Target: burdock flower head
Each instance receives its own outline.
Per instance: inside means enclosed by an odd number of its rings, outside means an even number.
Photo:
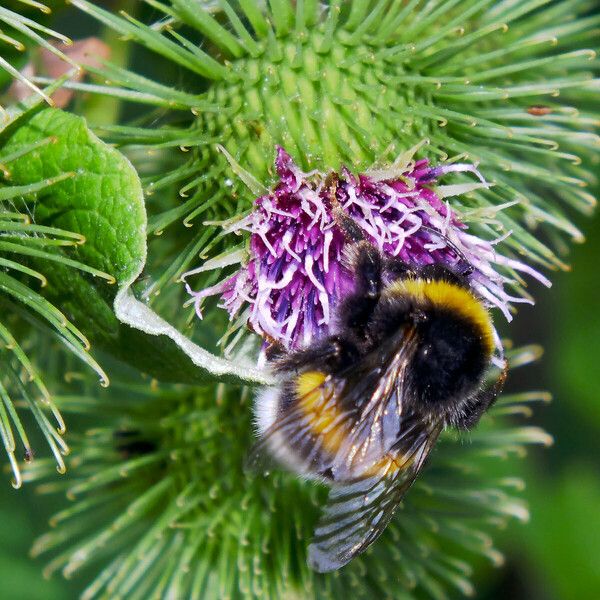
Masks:
[[[451,163],[434,166],[427,159],[413,160],[421,144],[399,157],[392,166],[355,175],[345,168],[339,173],[303,172],[282,147],[277,148],[275,164],[278,180],[272,191],[257,198],[252,212],[228,227],[229,232],[250,232],[248,251],[241,268],[215,285],[197,292],[187,287],[193,297],[197,314],[201,317],[201,304],[206,297],[220,294],[221,304],[232,318],[241,316],[253,330],[269,341],[276,341],[289,350],[305,346],[324,332],[335,330],[335,307],[353,288],[354,282],[345,257],[349,241],[334,219],[334,209],[339,207],[357,224],[365,238],[389,256],[397,257],[410,265],[442,264],[468,277],[473,288],[490,306],[498,307],[510,321],[512,303],[532,302],[530,296],[507,291],[515,282],[514,273],[527,273],[548,286],[546,278],[525,264],[496,252],[495,245],[511,232],[495,240],[484,240],[470,232],[463,215],[457,208],[451,208],[447,198],[490,186],[473,164]],[[438,186],[438,181],[447,174],[470,172],[476,181]],[[184,278],[222,264],[217,261],[186,273]]]
[[[90,81],[64,83],[66,88],[85,91],[72,107],[82,109],[89,94],[109,97],[94,133],[126,154],[142,179],[127,165],[78,148],[72,127],[40,135],[35,121],[22,119],[5,134],[20,144],[2,148],[0,163],[9,168],[16,200],[26,184],[38,190],[24,213],[57,228],[62,224],[85,243],[58,250],[89,258],[95,269],[124,274],[110,292],[86,275],[76,282],[63,268],[48,267],[64,285],[57,307],[89,333],[93,353],[103,349],[113,384],[102,392],[76,377],[67,389],[62,377],[66,370],[53,353],[36,353],[48,369],[58,408],[90,432],[70,438],[69,471],[56,483],[55,464],[40,457],[27,470],[27,480],[44,480],[42,491],[62,491],[75,498],[51,523],[57,526],[34,547],[68,576],[80,570],[88,586],[82,597],[237,599],[439,598],[472,592],[469,561],[475,553],[500,563],[487,530],[527,515],[514,474],[522,470],[505,457],[521,456],[528,444],[550,442],[540,428],[515,423],[513,417],[530,415],[532,401],[548,398],[535,390],[501,396],[466,444],[451,431],[441,433],[436,453],[378,543],[333,576],[316,575],[306,564],[307,547],[325,490],[283,471],[263,480],[245,476],[242,467],[253,443],[251,410],[238,386],[273,381],[263,371],[207,353],[215,328],[230,314],[223,354],[244,337],[253,346],[259,336],[246,336],[247,324],[268,343],[273,338],[292,351],[335,329],[340,302],[355,285],[347,261],[348,242],[333,217],[339,206],[375,246],[412,264],[438,262],[463,273],[479,296],[509,319],[515,302],[530,301],[522,275],[546,281],[526,265],[561,268],[566,242],[583,240],[572,213],[590,214],[598,188],[598,23],[589,0],[310,1],[280,0],[122,2],[112,11],[97,0],[71,0],[71,9],[97,21],[114,39],[116,61],[86,68]],[[186,272],[192,302],[207,319],[190,340],[182,333],[189,314],[179,309],[184,288],[172,284]],[[0,20],[19,33],[15,49],[25,37],[39,44],[41,31],[15,12],[0,7]],[[37,242],[11,285],[31,308],[31,287],[22,288],[44,248]],[[17,354],[22,349],[5,339],[4,353],[16,356],[3,366],[22,403],[27,401]],[[40,189],[32,174],[69,176],[59,197]],[[538,357],[538,349],[505,346],[511,370]],[[55,136],[68,142],[48,145],[48,172],[21,152],[28,149],[38,157]],[[19,215],[7,204],[4,241],[13,237]],[[122,359],[149,378],[137,380],[117,370]],[[8,160],[21,155],[23,182]],[[39,295],[55,301],[56,289],[51,282]],[[60,317],[34,296],[37,305],[55,322]],[[68,157],[63,174],[54,171],[60,154]],[[91,192],[77,183],[89,175]],[[408,150],[427,137],[430,146]],[[76,333],[64,324],[67,342]],[[16,262],[7,248],[4,263]]]

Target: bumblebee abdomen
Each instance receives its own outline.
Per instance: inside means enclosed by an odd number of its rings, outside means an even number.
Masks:
[[[333,386],[328,380],[327,375],[323,372],[315,370],[299,373],[294,382],[295,402],[312,435],[321,437],[324,451],[334,454],[339,450],[346,432],[346,424],[341,418],[341,410],[336,399]]]

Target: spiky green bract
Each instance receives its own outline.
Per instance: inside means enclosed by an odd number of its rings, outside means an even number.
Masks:
[[[15,10],[0,6],[0,57],[0,69],[6,72],[11,77],[23,84],[49,104],[53,104],[49,93],[34,83],[28,75],[15,66],[15,60],[7,59],[7,50],[25,55],[31,48],[40,47],[57,56],[72,66],[75,72],[79,67],[55,45],[49,41],[59,42],[66,46],[72,45],[72,41],[66,36],[43,25],[34,18],[30,18],[21,12],[29,8],[34,8],[38,13],[42,17],[51,13],[51,9],[46,5],[36,0],[16,0],[10,3]],[[2,124],[2,114],[3,110],[0,103],[0,124]],[[0,78],[0,87],[3,82]]]
[[[538,428],[510,425],[507,415],[530,414],[529,403],[547,398],[545,394],[537,392],[504,397],[485,420],[482,429],[461,440],[450,434],[444,436],[424,473],[405,499],[404,505],[380,541],[370,551],[333,576],[317,575],[306,566],[306,549],[326,490],[285,473],[247,475],[242,468],[253,440],[248,391],[234,386],[191,390],[127,382],[91,396],[85,392],[55,398],[63,413],[82,416],[89,425],[85,434],[71,436],[73,452],[67,477],[56,480],[50,462],[38,461],[27,469],[26,480],[42,482],[39,492],[66,493],[70,505],[51,519],[52,530],[37,540],[32,554],[50,556],[46,574],[61,570],[67,578],[82,573],[86,586],[82,598],[182,598],[277,599],[299,595],[305,599],[339,598],[350,592],[357,598],[447,598],[455,587],[463,593],[471,593],[469,555],[482,554],[498,565],[502,559],[489,537],[490,525],[502,525],[513,518],[526,519],[527,509],[517,495],[522,482],[500,476],[497,461],[515,453],[522,454],[528,444],[549,443],[550,437]],[[526,364],[538,355],[537,348],[523,348],[509,353],[512,365]]]
[[[594,16],[592,0],[535,1],[489,0],[433,1],[355,0],[351,2],[275,1],[267,3],[222,1],[217,15],[194,0],[145,1],[165,17],[150,26],[127,14],[115,15],[86,0],[73,0],[73,4],[191,76],[185,91],[110,65],[96,71],[104,83],[74,86],[179,112],[181,125],[158,128],[118,126],[102,128],[101,135],[124,146],[153,149],[153,157],[135,153],[146,177],[151,232],[159,232],[183,220],[186,225],[230,218],[249,209],[252,197],[241,182],[240,172],[250,173],[256,185],[269,184],[275,144],[281,144],[303,168],[338,169],[342,163],[359,172],[377,160],[386,162],[423,139],[431,141],[426,154],[435,162],[460,159],[480,163],[481,173],[496,186],[474,192],[457,207],[468,213],[471,231],[489,239],[512,231],[505,243],[513,252],[527,254],[529,260],[552,268],[564,265],[555,252],[563,252],[566,240],[583,238],[572,222],[573,211],[588,213],[596,201],[588,190],[594,184],[600,138],[595,133],[600,122],[596,54],[600,16]],[[160,274],[148,292],[157,292],[210,247],[209,231],[204,229],[184,243],[161,250]],[[180,146],[188,152],[175,166],[164,150]],[[242,169],[234,169],[215,147],[221,143]],[[167,192],[177,185],[181,197],[169,202]],[[548,113],[538,117],[529,108],[543,104]]]
[[[106,278],[110,276],[68,255],[68,250],[86,242],[84,236],[59,227],[40,224],[35,219],[36,201],[51,193],[62,182],[74,178],[75,172],[59,170],[49,177],[39,174],[27,184],[14,183],[13,170],[19,162],[45,161],[39,157],[50,147],[46,155],[54,160],[53,146],[57,144],[57,138],[38,131],[17,149],[5,145],[11,132],[27,121],[35,111],[36,100],[31,106],[14,109],[6,126],[0,132],[0,435],[14,475],[13,486],[21,487],[20,460],[31,461],[35,453],[22,421],[21,409],[26,408],[31,412],[54,456],[59,473],[65,470],[63,456],[68,450],[63,438],[65,424],[31,358],[38,342],[36,331],[42,336],[57,334],[63,346],[104,377],[104,373],[96,361],[88,354],[89,344],[86,338],[57,306],[44,297],[48,273],[62,267],[69,273],[80,271]],[[48,413],[52,415],[57,425],[51,423]]]

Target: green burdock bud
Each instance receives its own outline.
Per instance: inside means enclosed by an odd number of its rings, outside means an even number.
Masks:
[[[178,145],[191,151],[184,164],[165,172],[165,161],[140,163],[158,173],[147,180],[152,230],[160,232],[171,224],[228,219],[249,209],[248,191],[217,148],[220,143],[251,178],[256,194],[273,180],[272,166],[275,147],[280,144],[303,169],[364,171],[376,162],[384,164],[426,138],[430,143],[417,158],[429,157],[435,164],[460,160],[476,164],[491,187],[474,191],[464,203],[477,211],[473,232],[489,237],[492,230],[513,233],[505,244],[515,252],[526,252],[529,260],[551,267],[563,265],[552,250],[563,247],[565,237],[580,241],[581,235],[567,215],[570,209],[588,213],[595,202],[587,189],[592,183],[597,120],[596,40],[593,35],[597,17],[586,17],[587,1],[548,3],[480,2],[406,3],[375,1],[332,2],[328,7],[315,2],[274,1],[268,8],[254,2],[241,2],[237,10],[227,2],[217,14],[186,0],[156,5],[167,17],[150,28],[129,15],[116,16],[84,0],[73,3],[124,35],[195,75],[197,82],[185,91],[168,87],[112,65],[96,71],[112,86],[83,87],[196,115],[187,127],[166,127],[157,132],[141,127],[108,127],[101,130],[107,138],[124,146],[141,145],[157,150]],[[160,189],[178,182],[184,202],[168,206]],[[184,257],[171,274],[180,275],[205,244]],[[192,28],[205,40],[200,48],[184,36]]]
[[[68,505],[51,519],[52,530],[36,540],[32,555],[53,556],[45,570],[46,576],[60,570],[67,578],[85,572],[87,581],[82,598],[294,598],[337,598],[350,591],[355,598],[412,597],[412,592],[443,598],[452,588],[471,595],[469,556],[481,554],[497,565],[503,561],[489,534],[490,524],[503,525],[512,519],[527,520],[527,507],[515,495],[524,482],[501,474],[489,475],[490,467],[502,457],[523,452],[529,444],[550,444],[551,438],[537,427],[513,427],[505,416],[525,412],[529,403],[547,399],[539,392],[502,397],[484,426],[469,435],[469,444],[460,443],[452,434],[443,435],[430,468],[425,471],[376,546],[335,575],[325,576],[310,570],[306,563],[306,551],[325,491],[282,472],[263,477],[249,477],[242,469],[253,439],[248,392],[235,387],[187,391],[114,381],[110,389],[94,395],[56,396],[57,403],[63,414],[87,424],[87,431],[72,436],[67,476],[57,481],[50,459],[38,459],[27,469],[27,481],[45,480],[37,491],[66,494]],[[537,348],[524,348],[507,353],[514,367],[528,362],[538,354]]]

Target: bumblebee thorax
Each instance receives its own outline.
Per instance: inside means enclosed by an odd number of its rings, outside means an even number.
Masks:
[[[493,325],[490,315],[480,299],[475,296],[470,290],[461,285],[445,280],[432,280],[415,278],[396,281],[387,287],[386,294],[405,297],[413,306],[414,322],[418,324],[441,318],[462,323],[466,327],[471,329],[479,337],[488,356],[493,353],[494,345]]]
[[[456,398],[467,395],[480,385],[494,349],[493,327],[490,315],[481,301],[468,289],[458,284],[444,280],[415,279],[397,281],[385,293],[403,299],[403,304],[410,307],[406,325],[414,327],[417,338],[417,345],[410,369],[412,386],[419,401],[432,409],[446,403],[451,408]]]

